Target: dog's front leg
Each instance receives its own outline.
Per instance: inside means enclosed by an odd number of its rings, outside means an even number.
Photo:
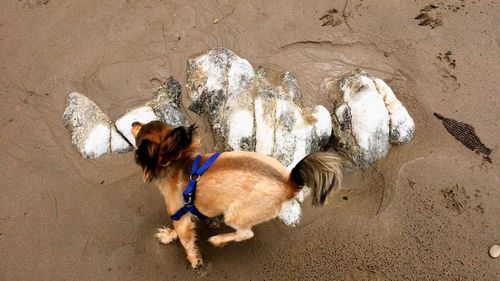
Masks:
[[[187,257],[193,268],[198,268],[202,266],[203,262],[199,251],[195,243],[196,239],[195,226],[195,222],[192,221],[190,214],[186,214],[178,220],[173,222],[174,228],[181,243],[185,249]]]

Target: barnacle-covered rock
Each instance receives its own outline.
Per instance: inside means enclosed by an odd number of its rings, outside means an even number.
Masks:
[[[396,144],[406,143],[412,140],[415,129],[414,121],[386,83],[380,79],[373,77],[361,69],[357,69],[325,80],[322,86],[324,92],[333,97],[333,136],[332,140],[334,147],[348,155],[355,163],[363,167],[371,164],[387,155],[391,147],[391,143]]]
[[[319,106],[310,109],[303,106],[300,91],[294,76],[291,72],[277,73],[271,73],[261,68],[255,71],[248,61],[239,57],[231,51],[223,48],[214,48],[188,60],[187,86],[188,94],[192,102],[189,108],[206,119],[213,131],[217,149],[227,150],[246,151],[254,151],[274,157],[284,165],[291,168],[308,154],[319,149],[327,143],[332,131],[331,117],[326,108]],[[279,217],[287,224],[297,224],[300,220],[300,205],[296,202],[286,207]],[[301,193],[300,198],[305,196]]]

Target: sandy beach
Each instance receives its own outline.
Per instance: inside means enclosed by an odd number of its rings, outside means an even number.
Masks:
[[[4,0],[0,13],[0,280],[500,280],[500,260],[488,256],[489,247],[500,242],[500,41],[500,3],[489,0],[453,0],[429,1],[362,0],[318,1],[223,1],[118,0],[82,1],[52,0]],[[94,101],[113,121],[130,108],[148,101],[153,90],[172,75],[183,84],[183,102],[186,109],[189,104],[185,86],[187,59],[212,47],[226,47],[254,65],[296,74],[306,106],[322,105],[332,112],[331,98],[321,94],[321,82],[336,73],[358,67],[387,82],[415,120],[417,134],[411,143],[393,147],[387,157],[366,170],[353,168],[344,170],[343,190],[332,195],[324,208],[313,208],[307,199],[303,209],[303,220],[297,227],[288,227],[277,219],[258,225],[251,240],[215,248],[207,242],[209,236],[229,229],[212,229],[201,222],[198,229],[200,247],[206,264],[201,271],[191,270],[180,242],[162,246],[154,237],[157,228],[171,223],[158,187],[143,182],[140,167],[135,164],[133,154],[109,154],[95,160],[83,159],[71,144],[69,133],[63,125],[62,116],[69,92],[78,91]],[[490,163],[464,146],[448,133],[434,112],[472,125],[483,143],[493,150]],[[212,133],[204,120],[189,111],[190,121],[197,122],[203,142],[202,151],[213,151]]]

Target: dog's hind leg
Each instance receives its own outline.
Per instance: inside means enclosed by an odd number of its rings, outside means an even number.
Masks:
[[[191,264],[194,269],[198,268],[202,266],[203,262],[199,251],[195,243],[196,238],[195,227],[195,223],[191,219],[191,215],[186,214],[177,221],[173,222],[175,232],[177,233],[178,237],[186,252],[187,258]]]
[[[237,242],[249,239],[253,237],[254,235],[253,231],[250,229],[239,229],[237,227],[235,232],[222,234],[210,237],[208,240],[210,243],[217,247],[221,247],[225,245],[227,243],[232,241],[236,241]]]
[[[254,234],[251,228],[254,225],[249,221],[244,219],[243,220],[241,216],[227,215],[224,220],[225,224],[235,229],[237,231],[230,233],[220,234],[209,238],[208,241],[215,246],[220,247],[224,246],[228,242],[234,241],[238,242],[252,238]]]
[[[277,216],[281,204],[274,204],[273,207],[256,209],[254,208],[240,207],[236,207],[224,214],[224,220],[225,224],[235,229],[236,232],[217,235],[209,238],[209,242],[216,246],[220,247],[229,242],[234,241],[238,242],[252,238],[254,235],[253,231],[251,230],[253,226],[271,219]]]
[[[159,239],[161,243],[165,244],[169,244],[170,243],[178,238],[177,232],[173,229],[171,229],[167,227],[163,227],[158,229],[158,233],[155,234],[155,237]]]

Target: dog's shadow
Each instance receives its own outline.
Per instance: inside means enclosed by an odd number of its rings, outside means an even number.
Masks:
[[[197,239],[197,244],[206,262],[218,264],[217,260],[226,261],[230,258],[234,259],[233,257],[237,256],[241,261],[243,263],[248,260],[248,249],[252,248],[252,244],[255,244],[255,239],[251,239],[239,242],[232,242],[227,244],[222,247],[216,247],[207,241],[211,237],[219,234],[230,233],[235,231],[234,229],[226,225],[223,221],[223,216],[218,216],[220,217],[211,218],[205,221],[198,221],[196,230],[198,238]]]

